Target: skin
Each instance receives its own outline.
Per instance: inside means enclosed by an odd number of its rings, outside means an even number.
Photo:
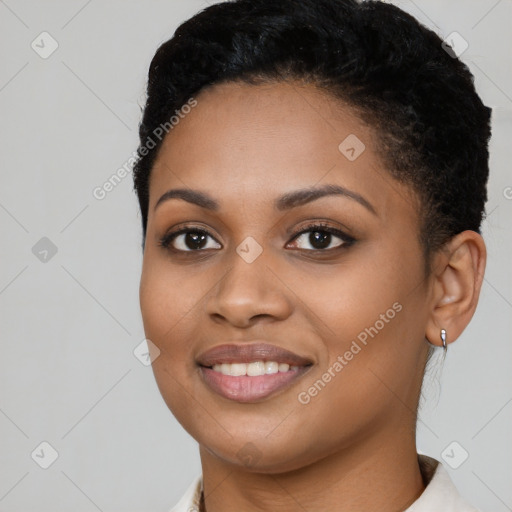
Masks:
[[[419,238],[419,206],[412,188],[394,181],[377,155],[377,135],[345,105],[311,86],[292,82],[253,86],[233,82],[209,87],[196,97],[198,104],[166,137],[151,175],[147,233],[140,287],[140,303],[146,337],[161,351],[152,364],[156,380],[165,402],[181,424],[199,442],[208,512],[252,510],[395,511],[407,508],[424,490],[415,445],[416,412],[428,347],[427,341],[440,346],[440,328],[446,329],[448,343],[455,341],[474,315],[482,282],[486,256],[483,238],[473,231],[463,231],[434,256],[432,274],[426,277]],[[253,340],[264,340],[313,360],[310,370],[291,386],[257,403],[243,404],[219,396],[204,384],[195,360],[202,351],[227,342],[249,343]],[[296,399],[326,372],[365,328],[372,326],[395,302],[403,306],[307,405]],[[349,197],[333,194],[283,212],[275,209],[272,202],[286,192],[328,184],[339,185],[364,197],[375,213]],[[314,251],[309,234],[294,238],[311,221],[321,221],[357,239],[350,247],[334,234],[327,249]],[[158,245],[162,236],[185,225],[205,229],[211,234],[204,249],[186,247],[183,235],[174,240],[175,251]],[[176,198],[155,205],[164,192],[177,187],[204,191],[221,205],[216,212]],[[349,134],[355,134],[367,147],[355,161],[349,161],[337,147]],[[264,251],[250,264],[240,257],[235,249],[248,237],[254,238]],[[252,462],[242,455],[253,452]]]

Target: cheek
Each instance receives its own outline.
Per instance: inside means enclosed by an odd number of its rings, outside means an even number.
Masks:
[[[163,398],[171,412],[180,420],[187,409],[187,396],[190,401],[190,390],[184,391],[183,384],[189,380],[189,372],[194,370],[189,363],[193,359],[190,350],[190,344],[185,341],[189,339],[185,330],[192,306],[187,303],[190,298],[189,291],[173,284],[173,277],[166,266],[158,263],[147,253],[144,257],[144,261],[139,290],[140,305],[145,335],[157,347],[158,355],[152,362],[152,368],[157,385]]]
[[[363,260],[364,255],[358,253],[345,260],[343,265],[313,273],[303,272],[294,289],[300,299],[297,303],[306,304],[305,313],[311,312],[311,320],[325,339],[330,339],[334,344],[338,339],[340,346],[336,349],[343,350],[344,343],[356,338],[360,333],[363,342],[365,335],[365,329],[370,328],[377,322],[378,331],[387,331],[388,324],[393,322],[394,318],[398,316],[393,304],[399,300],[401,295],[392,266]],[[379,319],[381,314],[385,315],[383,320]]]
[[[187,275],[187,269],[179,269],[179,271],[172,271],[170,265],[153,256],[152,251],[150,250],[145,254],[144,259],[139,291],[139,298],[142,317],[146,334],[149,338],[154,337],[156,341],[164,342],[171,334],[174,325],[181,323],[190,314],[194,314],[194,308],[199,304],[201,296],[200,290],[192,285],[191,279],[183,277]]]
[[[185,382],[196,369],[194,361],[193,348],[194,329],[205,323],[201,313],[203,309],[203,299],[206,280],[194,278],[193,273],[184,268],[173,267],[162,258],[156,257],[150,250],[145,254],[140,284],[139,293],[141,313],[146,337],[153,342],[160,351],[158,358],[153,363],[153,369],[163,395],[173,395],[177,383],[174,381]]]
[[[424,291],[417,285],[421,278],[421,264],[410,265],[416,260],[407,260],[404,256],[390,250],[387,254],[372,254],[372,260],[364,261],[364,254],[358,259],[358,265],[347,262],[346,266],[333,273],[330,279],[316,279],[311,276],[304,277],[301,284],[303,290],[309,290],[307,297],[302,298],[313,314],[317,330],[323,338],[326,349],[318,371],[306,384],[311,385],[326,372],[325,379],[330,381],[318,394],[323,394],[322,401],[328,396],[347,410],[359,410],[361,402],[376,411],[390,390],[404,389],[404,400],[410,402],[412,395],[411,383],[417,384],[417,376],[421,375],[422,337]]]

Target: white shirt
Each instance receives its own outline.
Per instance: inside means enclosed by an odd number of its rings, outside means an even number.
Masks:
[[[447,471],[440,462],[434,459],[425,455],[419,455],[420,468],[424,478],[428,483],[425,489],[418,499],[403,512],[480,512],[479,510],[471,506],[460,496]],[[199,509],[199,502],[202,490],[202,477],[198,476],[179,501],[169,512],[197,512]]]

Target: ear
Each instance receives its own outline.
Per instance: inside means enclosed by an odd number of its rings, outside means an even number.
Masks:
[[[453,237],[434,257],[432,291],[425,336],[431,344],[441,346],[442,342],[440,334],[442,328],[446,330],[446,342],[450,343],[457,339],[469,323],[476,309],[483,280],[486,262],[486,247],[481,235],[474,231],[466,230]]]

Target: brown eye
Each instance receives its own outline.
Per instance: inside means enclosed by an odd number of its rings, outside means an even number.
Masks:
[[[189,252],[199,251],[205,249],[217,249],[221,247],[206,230],[184,228],[178,231],[166,234],[160,242],[162,247],[176,251]],[[213,247],[211,242],[209,243],[208,239],[214,240]]]
[[[339,248],[343,246],[350,246],[355,240],[339,230],[327,225],[317,224],[309,226],[294,237],[294,244],[303,244],[305,247],[298,247],[310,251],[318,250],[322,251]],[[309,243],[310,248],[306,247]]]

